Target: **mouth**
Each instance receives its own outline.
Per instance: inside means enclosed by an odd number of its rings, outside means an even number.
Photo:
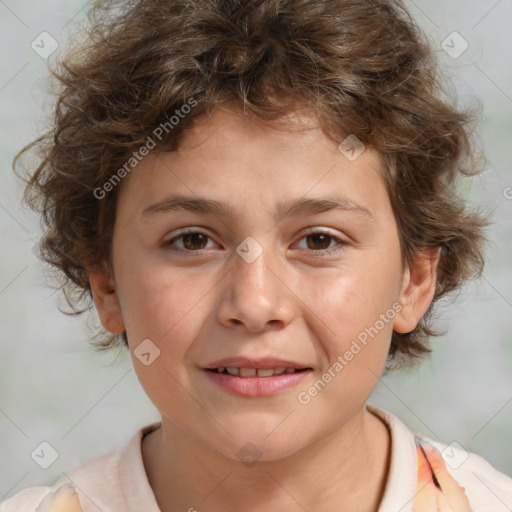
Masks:
[[[202,368],[213,383],[219,386],[225,391],[239,396],[252,397],[268,397],[294,387],[304,380],[308,374],[313,373],[313,367],[287,360],[272,358],[264,358],[256,360],[241,357],[218,360]]]
[[[276,374],[291,373],[312,369],[307,363],[299,363],[291,360],[287,360],[268,356],[266,357],[252,358],[240,356],[220,359],[207,364],[203,369],[213,371],[220,373],[226,372],[232,375],[242,376],[256,376],[255,372],[262,371],[264,376],[271,370]]]
[[[243,377],[254,377],[267,378],[279,375],[301,373],[313,369],[309,367],[305,368],[284,367],[270,368],[258,368],[250,367],[252,368],[240,367],[223,367],[221,366],[214,369],[206,368],[207,371],[220,374],[228,374],[232,376]]]

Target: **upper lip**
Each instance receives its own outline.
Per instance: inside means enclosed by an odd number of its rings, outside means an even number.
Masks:
[[[256,359],[252,359],[245,357],[233,357],[231,358],[226,358],[212,362],[206,365],[203,369],[215,369],[221,367],[246,368],[257,368],[272,369],[284,367],[285,368],[291,368],[300,369],[311,368],[309,365],[272,357],[265,357]]]

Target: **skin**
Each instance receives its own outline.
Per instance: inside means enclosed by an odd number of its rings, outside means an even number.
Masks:
[[[289,116],[287,131],[218,107],[209,118],[198,120],[182,141],[179,151],[147,156],[122,183],[113,238],[113,272],[89,272],[94,299],[103,326],[110,332],[127,332],[133,363],[142,387],[162,415],[162,426],[143,440],[142,454],[149,481],[162,511],[197,509],[203,511],[352,510],[377,511],[388,473],[390,438],[386,426],[365,407],[385,365],[393,329],[403,333],[413,330],[433,299],[439,250],[424,251],[409,269],[402,267],[397,227],[382,176],[382,162],[378,153],[369,147],[353,162],[319,129],[314,116],[298,112]],[[211,381],[201,368],[220,358],[241,355],[255,358],[269,355],[303,363],[314,370],[297,386],[270,397],[236,397]],[[396,302],[403,307],[307,406],[298,402],[298,393],[307,390],[350,346],[357,335],[375,323]],[[331,196],[335,192],[369,209],[374,219],[346,210],[273,218],[276,203],[295,199]],[[207,197],[228,203],[237,214],[232,218],[177,210],[145,216],[140,213],[150,204],[175,194]],[[160,349],[160,356],[147,367],[132,353],[144,339],[149,339]],[[262,246],[264,252],[249,264],[235,250],[250,235]],[[236,454],[249,441],[258,448],[262,458],[249,468]],[[174,240],[174,253],[168,244],[190,226],[209,238]],[[334,237],[324,240],[308,236],[322,228]],[[327,250],[342,248],[336,255]]]

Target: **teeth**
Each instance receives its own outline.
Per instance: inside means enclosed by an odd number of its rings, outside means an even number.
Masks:
[[[257,372],[258,377],[269,377],[273,375],[274,375],[275,371],[276,370],[268,369],[258,369]]]
[[[240,368],[240,370],[239,372],[241,377],[251,377],[256,376],[256,369],[254,368]]]
[[[253,368],[219,367],[215,370],[219,373],[223,373],[226,372],[232,376],[251,377],[270,377],[274,375],[280,375],[285,373],[290,374],[296,373],[296,368],[287,367],[289,368],[281,367],[273,369],[257,368],[259,369]]]

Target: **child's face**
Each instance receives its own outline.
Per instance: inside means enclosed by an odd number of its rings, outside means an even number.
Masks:
[[[357,422],[386,362],[392,331],[411,332],[429,305],[434,289],[427,272],[415,274],[401,267],[400,246],[396,224],[380,169],[381,161],[377,153],[369,148],[352,162],[311,121],[306,130],[290,132],[276,131],[262,123],[219,110],[208,120],[197,124],[185,137],[179,151],[146,157],[123,183],[118,205],[113,244],[115,291],[101,295],[99,274],[90,274],[96,302],[104,326],[115,333],[126,329],[134,365],[143,388],[162,415],[163,425],[178,425],[194,439],[235,460],[239,449],[250,441],[262,452],[262,459],[272,460],[284,457],[341,428]],[[204,368],[214,361],[241,356],[253,359],[266,357],[283,359],[310,368],[297,384],[268,396],[244,396],[217,383]],[[177,195],[219,201],[231,207],[233,217],[182,210],[144,211],[153,204]],[[286,206],[296,201],[336,197],[358,204],[362,209],[333,209],[322,212],[289,214]],[[132,352],[146,338],[159,348],[161,355],[146,367]],[[251,257],[259,246],[264,251],[249,263],[235,251],[248,236],[255,240],[248,250]],[[317,394],[309,388],[331,368],[331,379]],[[179,239],[186,229],[203,234]],[[322,229],[334,238],[310,236]]]

